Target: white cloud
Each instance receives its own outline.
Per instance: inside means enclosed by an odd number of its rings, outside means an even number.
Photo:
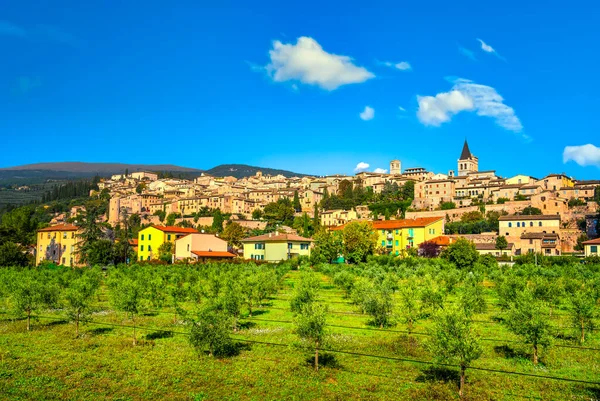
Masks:
[[[473,100],[468,96],[457,90],[452,90],[449,92],[440,93],[434,96],[417,96],[419,107],[417,113],[417,117],[423,124],[428,125],[439,126],[443,123],[449,121],[453,115],[459,113],[460,111],[473,109]]]
[[[486,52],[490,53],[494,53],[495,51],[492,46],[491,46],[487,44],[482,40],[478,38],[477,40],[481,43],[481,49]]]
[[[428,125],[438,126],[451,120],[452,116],[462,111],[475,111],[477,115],[493,118],[498,125],[508,130],[518,133],[522,131],[523,127],[513,108],[504,104],[504,100],[493,87],[477,84],[472,81],[458,78],[453,80],[454,85],[450,91],[440,93],[435,96],[417,96],[419,107],[417,116],[423,124]],[[522,134],[523,139],[530,140],[527,135]]]
[[[377,173],[383,174],[387,173],[388,170],[386,169],[381,168],[377,168],[372,172]]]
[[[567,163],[569,161],[574,161],[581,166],[585,166],[594,165],[600,167],[600,148],[590,144],[585,145],[577,146],[565,146],[563,153],[563,163]]]
[[[354,170],[355,173],[357,173],[365,171],[370,167],[370,164],[365,162],[359,162],[356,166]]]
[[[387,61],[388,62],[378,62],[378,63],[386,66],[389,67],[395,68],[402,71],[408,71],[412,69],[412,67],[410,63],[406,61],[395,63]]]
[[[400,106],[398,106],[398,108],[400,111],[405,112],[406,110],[406,109]]]
[[[13,36],[23,38],[27,37],[27,35],[26,31],[22,28],[14,24],[4,20],[0,20],[0,34],[2,35]]]
[[[271,62],[265,68],[274,81],[281,82],[292,80],[299,81],[305,84],[316,85],[327,90],[334,90],[343,85],[364,82],[376,76],[363,67],[356,66],[350,57],[326,52],[312,37],[299,37],[296,44],[285,44],[279,41],[273,41],[273,47],[269,52]]]
[[[373,119],[374,117],[375,112],[374,109],[369,106],[365,106],[365,107],[364,111],[359,114],[359,116],[362,120],[367,121]]]

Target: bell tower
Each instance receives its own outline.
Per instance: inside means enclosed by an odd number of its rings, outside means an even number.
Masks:
[[[478,158],[471,153],[468,144],[467,140],[465,140],[461,154],[458,160],[458,176],[463,176],[469,173],[478,171]]]

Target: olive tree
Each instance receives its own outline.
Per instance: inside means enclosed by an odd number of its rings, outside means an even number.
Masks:
[[[300,311],[295,318],[296,333],[300,336],[301,339],[309,343],[313,346],[315,351],[314,358],[314,369],[318,371],[319,348],[323,343],[326,337],[326,307],[318,303],[312,302],[310,303],[302,304]]]
[[[27,331],[31,330],[31,322],[32,312],[38,311],[42,309],[52,307],[57,304],[59,296],[59,289],[50,272],[41,270],[23,270],[21,271],[15,271],[8,278],[7,291],[10,297],[13,313],[18,316],[25,314],[27,319]]]
[[[591,291],[581,288],[580,288],[570,298],[569,312],[573,326],[573,327],[579,331],[579,342],[584,344],[585,340],[586,330],[590,331],[594,329],[594,319],[597,315],[595,294]]]
[[[445,308],[439,312],[434,321],[433,327],[429,330],[430,338],[427,344],[427,347],[437,362],[458,364],[460,368],[460,375],[459,394],[462,398],[464,394],[466,371],[471,365],[473,361],[477,360],[482,354],[482,349],[480,343],[480,339],[473,329],[471,320],[463,311],[457,308]]]
[[[291,312],[300,313],[304,305],[314,303],[318,298],[318,291],[320,287],[320,281],[316,274],[306,271],[302,273],[302,274],[297,287],[295,288],[294,293],[290,301]]]
[[[220,311],[213,305],[207,305],[200,310],[196,320],[192,321],[189,337],[189,341],[193,347],[200,351],[207,347],[209,352],[209,356],[215,356],[220,357],[229,355],[231,353],[233,344],[229,331],[231,326],[230,317]]]
[[[531,344],[533,351],[533,364],[537,366],[539,353],[539,347],[546,347],[550,345],[550,340],[551,336],[550,332],[551,326],[549,322],[549,316],[548,309],[545,302],[535,299],[532,293],[528,289],[517,294],[517,295],[507,314],[506,321],[509,330],[521,337],[524,343]]]
[[[109,284],[109,292],[112,305],[115,309],[126,313],[131,318],[133,327],[133,345],[137,345],[135,316],[140,313],[142,305],[144,293],[144,290],[137,278],[124,274],[114,277]]]
[[[83,274],[82,276],[72,281],[66,289],[65,292],[64,297],[67,314],[70,320],[75,322],[76,330],[76,336],[79,336],[79,326],[80,322],[88,322],[91,312],[91,306],[94,295],[98,287],[98,281],[96,280],[88,274]]]
[[[393,295],[392,289],[388,286],[381,284],[377,284],[367,294],[363,302],[364,304],[363,308],[365,312],[372,316],[373,320],[373,323],[381,328],[391,326],[393,323],[393,315],[394,303],[392,295]]]
[[[408,335],[411,336],[415,323],[420,319],[421,315],[419,302],[420,294],[419,289],[413,279],[409,279],[407,283],[401,287],[399,292],[400,296],[401,316],[407,327]]]

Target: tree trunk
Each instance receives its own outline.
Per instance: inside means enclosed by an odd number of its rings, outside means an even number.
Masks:
[[[249,317],[252,317],[252,305],[249,305]]]
[[[77,313],[76,324],[76,335],[78,338],[79,334],[79,313]]]
[[[29,308],[27,311],[27,331],[30,331],[30,321],[31,311]]]
[[[534,344],[533,347],[533,364],[536,365],[538,364],[538,348],[537,344]]]
[[[580,319],[581,328],[581,332],[580,343],[583,344],[585,340],[585,325],[583,319]]]
[[[315,351],[315,356],[314,367],[317,372],[319,368],[318,362],[318,358],[319,354],[318,355],[319,350],[318,349],[319,344],[317,341]]]
[[[136,346],[137,342],[136,337],[136,333],[135,320],[133,315],[132,314],[133,328],[133,345]]]
[[[466,367],[465,366],[461,366],[460,378],[459,391],[459,396],[462,398],[464,394],[465,376]]]
[[[173,324],[176,324],[177,322],[177,311],[176,313],[175,311],[174,316]]]

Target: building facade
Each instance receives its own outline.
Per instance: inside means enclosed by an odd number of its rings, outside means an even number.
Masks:
[[[78,244],[80,241],[77,236],[79,228],[73,225],[56,225],[50,227],[44,228],[37,231],[36,255],[36,265],[38,265],[43,261],[49,261],[59,265],[70,266],[68,267],[79,266]]]
[[[291,234],[281,234],[276,232],[249,238],[242,240],[243,246],[244,258],[248,259],[272,262],[277,262],[294,258],[300,256],[310,256],[313,239],[306,238]]]
[[[148,261],[154,259],[158,259],[160,246],[166,242],[172,243],[175,248],[173,253],[176,254],[177,250],[175,244],[177,239],[189,234],[198,233],[197,229],[166,226],[150,226],[139,231],[138,236],[138,261]]]

